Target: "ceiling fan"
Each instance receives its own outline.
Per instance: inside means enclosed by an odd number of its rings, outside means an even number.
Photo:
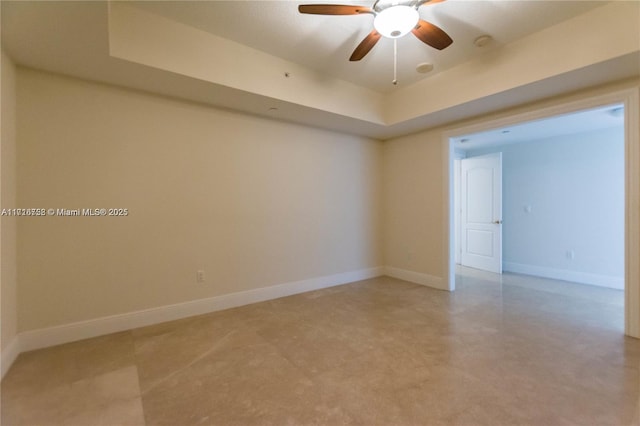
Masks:
[[[350,57],[349,61],[358,61],[365,57],[382,36],[394,39],[401,37],[411,32],[421,41],[436,49],[441,50],[449,46],[453,41],[449,35],[437,26],[421,19],[417,9],[424,4],[433,4],[445,1],[446,0],[376,0],[371,8],[363,6],[326,4],[315,4],[299,5],[298,12],[305,14],[334,15],[351,15],[370,14],[374,15],[374,28],[362,41],[356,48]]]

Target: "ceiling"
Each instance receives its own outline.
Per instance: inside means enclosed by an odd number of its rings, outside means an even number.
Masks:
[[[393,42],[383,38],[361,62],[347,61],[354,48],[372,29],[372,16],[336,16],[302,15],[297,12],[298,4],[325,3],[370,5],[373,1],[143,1],[139,2],[71,1],[1,1],[2,45],[12,59],[21,66],[171,96],[256,115],[380,139],[386,139],[583,88],[640,75],[640,34],[637,18],[640,8],[637,2],[567,1],[556,0],[514,1],[493,0],[475,1],[452,0],[420,7],[421,17],[443,28],[455,42],[443,51],[434,50],[409,34],[398,41],[398,86],[392,86]],[[484,48],[475,47],[472,40],[487,33],[495,40]],[[435,69],[426,75],[415,72],[416,64],[430,62]],[[173,35],[202,44],[174,43]],[[282,76],[292,69],[292,79]],[[126,22],[131,23],[128,34],[124,29]],[[191,71],[201,66],[200,74]]]
[[[355,1],[324,0],[268,1],[210,1],[192,2],[188,5],[178,1],[147,1],[135,2],[136,6],[299,64],[322,73],[384,93],[394,90],[393,79],[393,40],[382,38],[365,58],[358,62],[349,62],[348,58],[359,43],[373,28],[373,15],[342,16],[303,15],[297,12],[298,4],[347,4],[373,6],[373,0]],[[400,85],[408,85],[471,59],[483,53],[602,5],[605,1],[547,1],[533,0],[507,1],[449,0],[432,5],[426,4],[419,8],[420,17],[444,29],[455,40],[452,45],[441,51],[429,47],[410,34],[398,40],[398,79]],[[482,48],[475,47],[473,41],[478,37],[487,34],[493,36],[494,42]],[[434,70],[428,74],[419,74],[415,66],[424,62],[434,64]]]
[[[545,119],[537,120],[461,136],[455,138],[454,145],[457,150],[464,151],[503,146],[517,143],[541,140],[553,137],[577,134],[612,128],[624,128],[624,107],[620,103],[573,113],[560,115]]]

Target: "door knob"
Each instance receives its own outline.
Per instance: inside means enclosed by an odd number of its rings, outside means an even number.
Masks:
[[[492,223],[497,224],[501,224],[502,222],[502,220],[496,220]]]

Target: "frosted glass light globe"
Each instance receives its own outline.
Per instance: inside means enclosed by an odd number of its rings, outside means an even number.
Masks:
[[[419,13],[415,8],[403,5],[397,5],[385,9],[378,13],[374,19],[374,26],[377,32],[383,36],[389,38],[398,38],[404,36],[416,26],[419,20]]]

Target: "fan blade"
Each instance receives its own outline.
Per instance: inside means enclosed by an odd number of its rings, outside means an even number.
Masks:
[[[368,34],[356,48],[352,54],[349,60],[352,61],[358,61],[368,54],[368,53],[375,45],[379,40],[382,36],[374,29],[372,32]]]
[[[420,19],[416,27],[411,31],[415,36],[423,42],[439,50],[441,50],[449,46],[453,41],[449,35],[440,28],[435,25]]]
[[[423,6],[421,5],[427,4],[425,5],[430,5],[446,1],[447,0],[420,0],[416,5],[416,7]]]
[[[370,13],[374,13],[372,9],[362,6],[341,5],[323,4],[310,4],[308,5],[299,5],[298,9],[300,13],[310,14],[331,15],[353,15]]]

